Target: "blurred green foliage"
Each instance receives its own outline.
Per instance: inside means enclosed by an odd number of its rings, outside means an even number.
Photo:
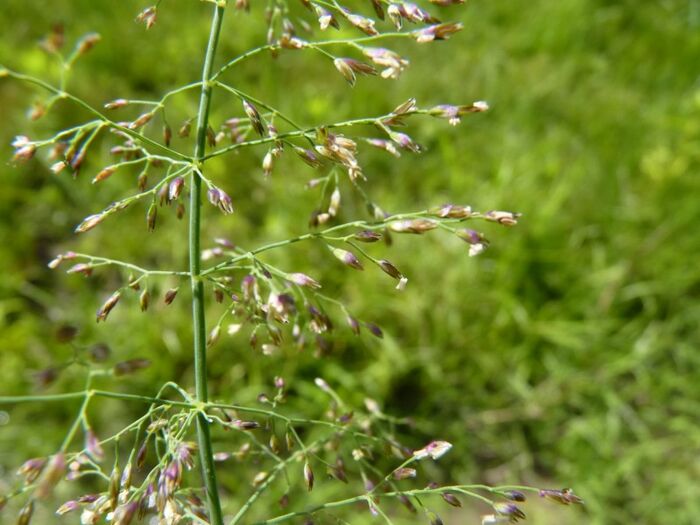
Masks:
[[[366,395],[379,400],[388,413],[414,418],[416,427],[404,430],[411,445],[439,436],[456,444],[444,479],[573,485],[587,502],[585,509],[551,516],[537,505],[528,505],[536,523],[630,524],[695,523],[700,512],[700,335],[700,238],[695,229],[700,221],[700,1],[577,0],[496,2],[475,0],[465,7],[447,10],[443,18],[463,20],[466,29],[449,42],[427,47],[398,44],[413,64],[398,81],[363,78],[352,91],[322,57],[300,52],[256,59],[227,74],[231,83],[309,124],[387,112],[411,95],[423,106],[488,99],[493,111],[468,118],[455,129],[438,120],[413,120],[408,130],[428,151],[417,158],[407,154],[397,160],[371,151],[363,154],[370,194],[388,211],[410,211],[448,202],[472,204],[476,209],[512,208],[525,214],[517,229],[484,228],[493,247],[479,258],[467,258],[465,243],[439,234],[397,239],[386,254],[411,280],[403,294],[379,271],[359,273],[340,267],[321,246],[303,245],[269,257],[291,271],[305,271],[319,278],[359,316],[382,325],[384,340],[340,338],[332,355],[318,360],[309,353],[265,360],[250,350],[244,336],[223,340],[210,351],[214,394],[250,400],[279,373],[301,398],[315,399],[309,380],[320,374],[356,405]],[[52,332],[63,323],[79,325],[81,346],[107,341],[118,359],[150,357],[154,367],[115,386],[126,391],[152,393],[155,385],[172,378],[190,385],[189,312],[186,296],[141,315],[135,297],[120,304],[105,325],[95,326],[92,313],[120,281],[109,271],[87,280],[46,269],[46,262],[57,252],[75,248],[152,267],[185,267],[185,224],[166,216],[152,236],[145,232],[142,207],[131,208],[79,240],[71,234],[74,224],[132,188],[134,181],[116,174],[104,187],[90,186],[88,176],[101,166],[95,158],[78,179],[50,174],[43,156],[22,167],[0,166],[0,331],[3,343],[0,382],[2,395],[33,392],[32,373],[71,358],[72,348],[56,343]],[[69,88],[96,106],[119,96],[154,98],[163,91],[198,78],[209,13],[206,5],[189,0],[165,1],[157,26],[147,33],[132,21],[144,3],[134,0],[99,4],[86,0],[45,4],[5,0],[0,16],[0,63],[56,81],[56,64],[34,44],[57,22],[65,23],[69,40],[95,29],[103,42],[75,68]],[[318,195],[303,186],[315,173],[297,162],[283,161],[270,181],[262,180],[259,151],[228,157],[211,174],[233,197],[237,212],[226,219],[206,208],[207,239],[225,235],[245,248],[302,233]],[[60,403],[0,409],[0,491],[12,483],[12,471],[27,457],[51,453],[60,442],[76,406]],[[10,159],[13,135],[41,136],[85,118],[77,108],[62,103],[36,124],[26,121],[27,108],[45,94],[6,79],[0,82],[0,157]],[[233,56],[264,39],[261,21],[238,14],[227,19],[219,56]],[[103,428],[116,429],[143,408],[106,402],[94,418]],[[196,97],[180,97],[167,117],[175,124],[195,113]],[[221,122],[238,110],[237,102],[221,94],[214,101],[214,120]],[[49,392],[81,389],[79,372],[63,374]],[[342,213],[345,220],[364,213],[362,204],[347,198]],[[161,291],[178,283],[158,282]],[[99,145],[107,162],[108,143]]]

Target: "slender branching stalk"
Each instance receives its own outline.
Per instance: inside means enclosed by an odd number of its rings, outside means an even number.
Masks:
[[[205,308],[204,301],[204,285],[201,273],[201,237],[202,173],[207,141],[207,133],[212,94],[211,80],[216,50],[222,25],[226,5],[214,5],[210,34],[203,67],[200,99],[197,120],[196,143],[194,154],[195,168],[192,173],[190,200],[189,231],[189,267],[192,295],[193,340],[196,399],[201,403],[206,403],[208,399]],[[197,417],[197,430],[200,453],[200,461],[207,497],[210,518],[212,525],[223,525],[223,517],[219,497],[208,418],[202,410]]]

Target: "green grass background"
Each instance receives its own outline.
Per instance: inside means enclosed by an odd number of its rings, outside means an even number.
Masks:
[[[387,112],[412,95],[423,105],[489,100],[491,112],[466,118],[457,129],[432,119],[412,120],[407,131],[427,148],[425,154],[394,159],[377,152],[363,152],[368,190],[387,211],[410,211],[448,202],[467,203],[478,209],[514,209],[524,214],[517,229],[483,226],[493,245],[482,257],[468,259],[464,243],[435,232],[423,237],[397,237],[391,249],[378,248],[411,278],[407,290],[400,294],[380,271],[357,273],[337,265],[319,245],[296,246],[267,260],[317,276],[358,315],[382,325],[385,339],[339,337],[333,355],[317,361],[308,353],[263,361],[249,350],[244,337],[223,340],[210,352],[214,394],[249,400],[276,374],[283,374],[302,397],[315,398],[309,380],[320,374],[356,405],[367,395],[380,400],[387,412],[416,419],[416,428],[406,430],[407,441],[415,446],[434,436],[456,444],[438,479],[573,486],[587,503],[584,509],[561,510],[535,501],[525,507],[535,524],[695,524],[700,513],[700,263],[700,179],[700,2],[696,0],[472,0],[464,7],[443,10],[443,18],[463,21],[466,29],[447,42],[428,46],[396,45],[413,63],[396,82],[363,77],[352,90],[321,56],[301,52],[254,60],[229,73],[227,80],[308,124]],[[22,167],[0,164],[0,394],[32,393],[32,373],[70,358],[72,350],[53,341],[54,328],[65,322],[80,326],[79,344],[108,341],[117,359],[146,356],[155,364],[141,375],[100,386],[147,394],[170,377],[190,384],[188,307],[185,293],[171,306],[141,315],[133,298],[123,302],[103,325],[93,323],[93,311],[118,283],[117,274],[107,272],[89,280],[48,270],[45,263],[58,251],[77,248],[150,266],[185,265],[185,226],[170,215],[154,234],[145,233],[142,207],[131,208],[79,240],[70,233],[76,222],[133,188],[133,180],[116,176],[101,188],[89,185],[89,177],[101,166],[95,157],[78,179],[51,175],[42,156]],[[76,67],[69,88],[96,106],[119,96],[153,98],[163,91],[198,78],[210,6],[193,0],[164,1],[158,23],[148,34],[133,21],[144,2],[62,1],[51,4],[5,0],[0,15],[0,63],[56,81],[56,66],[35,44],[57,22],[65,23],[69,41],[92,29],[102,34],[102,43]],[[271,181],[264,181],[258,166],[262,150],[229,157],[213,166],[212,175],[232,196],[238,212],[226,219],[206,208],[207,239],[224,235],[247,247],[304,232],[317,195],[303,186],[315,173],[298,162],[283,161]],[[0,408],[0,493],[15,484],[13,471],[25,458],[50,453],[59,445],[76,407],[71,403]],[[45,94],[7,79],[0,81],[0,158],[9,159],[14,134],[42,137],[85,116],[65,103],[36,124],[26,121],[27,108]],[[219,56],[232,56],[262,41],[265,32],[259,18],[236,14],[226,19]],[[97,428],[118,428],[143,408],[104,402],[93,416]],[[217,123],[239,111],[237,102],[222,93],[215,98],[213,118]],[[196,97],[180,97],[168,115],[175,123],[195,113]],[[80,389],[80,373],[66,372],[48,392]],[[445,516],[447,523],[475,522],[482,509],[476,503],[463,515]],[[363,209],[348,193],[342,218],[362,217]],[[222,474],[235,495],[238,481],[235,472]],[[2,523],[13,521],[6,508]],[[109,145],[101,143],[105,163]]]

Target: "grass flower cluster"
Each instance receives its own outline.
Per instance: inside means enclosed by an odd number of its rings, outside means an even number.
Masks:
[[[217,0],[201,7],[212,10],[209,39],[204,50],[201,79],[165,92],[158,100],[113,99],[97,109],[70,92],[70,73],[101,40],[98,34],[85,35],[66,55],[64,31],[58,26],[41,44],[62,66],[58,85],[0,66],[0,77],[34,85],[47,95],[31,109],[30,119],[39,120],[58,103],[67,102],[90,115],[90,119],[41,140],[18,135],[13,143],[16,165],[46,154],[52,174],[80,179],[86,171],[96,186],[116,177],[133,177],[136,191],[89,213],[75,228],[77,235],[109,228],[121,211],[140,205],[144,211],[144,236],[161,227],[161,217],[168,213],[188,222],[188,263],[186,268],[146,268],[136,263],[71,251],[57,255],[48,266],[87,277],[108,271],[118,274],[122,284],[110,291],[95,313],[96,321],[108,323],[113,309],[133,305],[145,311],[157,301],[189,300],[192,310],[194,392],[169,381],[149,397],[97,389],[95,379],[136,374],[150,363],[138,357],[112,364],[108,350],[99,346],[77,353],[69,363],[42,372],[39,380],[48,384],[68,365],[85,371],[83,391],[0,399],[1,403],[83,401],[60,447],[50,457],[30,459],[18,469],[22,483],[1,501],[24,500],[16,523],[29,525],[37,502],[49,498],[65,479],[91,490],[61,504],[57,515],[76,515],[81,523],[236,524],[313,523],[317,516],[342,515],[343,509],[363,507],[370,517],[392,524],[396,501],[432,524],[440,524],[436,500],[458,508],[467,497],[489,506],[482,523],[514,523],[526,517],[520,506],[529,492],[565,505],[582,502],[570,489],[553,490],[528,487],[457,484],[410,487],[426,462],[438,461],[453,448],[442,435],[416,451],[403,445],[396,427],[401,424],[368,398],[364,407],[351,407],[324,378],[314,380],[329,402],[323,420],[290,414],[284,408],[294,378],[275,377],[252,405],[231,402],[236,394],[218,392],[212,402],[208,382],[208,350],[225,337],[246,338],[260,359],[283,358],[288,348],[312,348],[319,358],[329,356],[335,331],[343,324],[352,332],[384,337],[379,325],[356,317],[344,302],[326,292],[311,268],[286,268],[265,260],[265,253],[302,242],[326,254],[328,263],[345,265],[348,272],[378,269],[396,282],[397,294],[409,284],[409,277],[375,249],[380,244],[390,245],[393,236],[453,235],[466,243],[465,257],[480,255],[490,243],[473,225],[485,220],[511,228],[521,215],[505,210],[478,211],[467,205],[426,203],[425,210],[388,214],[372,198],[363,184],[374,175],[361,161],[365,149],[379,149],[392,156],[419,154],[424,148],[404,129],[418,117],[439,118],[454,126],[463,118],[489,110],[486,101],[420,106],[414,98],[401,102],[387,114],[305,125],[238,86],[235,66],[265,54],[283,60],[289,53],[310,53],[327,61],[329,74],[340,74],[351,87],[369,75],[394,80],[409,66],[409,59],[380,43],[404,38],[422,45],[448,39],[463,28],[459,23],[442,22],[442,11],[462,1],[433,0],[429,9],[410,2],[377,0],[356,6],[332,0],[272,1],[264,7],[242,0]],[[246,148],[259,155],[261,177],[275,177],[281,158],[290,157],[314,174],[306,185],[318,194],[318,207],[310,212],[309,224],[295,237],[247,248],[225,238],[214,239],[211,247],[202,248],[202,224],[207,213],[221,213],[239,221],[235,211],[246,195],[230,192],[210,174],[209,164],[228,157],[236,178],[235,154]],[[267,27],[265,43],[229,59],[217,57],[226,17],[232,26],[245,23],[246,17],[262,17]],[[106,397],[145,406],[143,415],[112,435],[100,435],[91,423],[89,409]],[[250,495],[237,507],[228,503],[217,474],[243,461],[255,466]],[[175,123],[167,113],[171,99],[199,94],[197,114]],[[304,493],[317,487],[322,476],[342,483],[325,503],[307,503]],[[151,30],[171,2],[164,1],[135,13],[136,22]],[[347,201],[363,202],[367,217],[341,221],[341,209]],[[225,98],[231,110],[227,119],[214,123],[210,113],[213,96]],[[100,144],[108,144],[114,162],[97,168],[90,159]],[[239,447],[218,449],[212,433],[235,433]],[[158,295],[158,280],[177,284]],[[219,308],[218,317],[206,319],[207,305]],[[67,326],[60,336],[69,343],[76,334]],[[335,30],[338,38],[324,38]]]

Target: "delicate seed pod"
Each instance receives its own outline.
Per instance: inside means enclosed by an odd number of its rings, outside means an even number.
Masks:
[[[513,226],[517,224],[517,220],[521,215],[520,213],[516,213],[505,211],[490,211],[484,214],[484,218],[488,220],[493,222],[497,222],[502,225],[507,226]]]
[[[388,7],[387,12],[389,16],[397,30],[397,31],[401,29],[403,25],[403,19],[401,13],[401,9],[399,4],[392,3]]]
[[[86,433],[85,438],[85,448],[89,456],[96,462],[101,462],[104,458],[104,452],[99,440],[93,430],[89,428]]]
[[[358,320],[352,316],[348,315],[346,318],[346,321],[348,325],[352,331],[355,335],[359,335],[360,333],[361,326]]]
[[[34,500],[29,500],[22,508],[18,514],[18,518],[16,524],[19,525],[29,525],[30,522],[33,515],[34,509]]]
[[[221,331],[221,329],[220,325],[216,325],[210,332],[206,343],[208,348],[214,345],[219,339]]]
[[[423,459],[429,457],[434,460],[438,459],[448,452],[452,448],[451,444],[445,441],[436,440],[431,442],[423,448],[413,452],[413,456],[417,459]]]
[[[392,474],[393,478],[397,480],[402,480],[410,478],[415,478],[417,474],[416,469],[411,468],[407,467],[403,467],[395,470]]]
[[[74,265],[65,272],[69,274],[74,273],[81,273],[86,276],[90,276],[93,272],[93,268],[89,264],[83,263],[79,263]]]
[[[334,59],[334,64],[336,68],[350,85],[350,86],[354,86],[356,82],[356,76],[352,68],[348,65],[344,59],[340,58]]]
[[[524,493],[520,491],[514,490],[509,490],[504,492],[503,491],[503,496],[507,499],[518,502],[524,502],[526,501],[526,497]]]
[[[253,479],[252,484],[252,485],[256,487],[261,485],[267,478],[269,474],[265,471],[261,471],[256,474]]]
[[[30,120],[34,121],[38,120],[46,114],[46,107],[43,103],[39,102],[35,102],[28,111],[27,115]]]
[[[64,170],[67,166],[67,163],[64,161],[59,161],[51,165],[50,169],[54,174],[58,174]]]
[[[81,38],[77,45],[76,55],[81,56],[88,52],[101,40],[101,36],[97,33],[89,33]]]
[[[264,136],[265,132],[261,117],[256,107],[251,103],[244,99],[242,103],[244,111],[248,117],[253,128],[260,136]]]
[[[256,421],[234,420],[231,424],[237,428],[241,430],[255,430],[261,428],[261,424]]]
[[[116,167],[112,166],[109,166],[104,168],[93,178],[92,183],[94,184],[102,181],[108,178],[116,171]]]
[[[213,457],[214,461],[218,462],[222,462],[226,461],[232,457],[232,454],[227,452],[218,452],[213,455]]]
[[[146,189],[148,181],[148,173],[146,169],[144,169],[139,175],[137,179],[137,187],[140,191],[144,191]]]
[[[296,444],[293,435],[289,430],[285,434],[285,440],[286,446],[289,451],[293,450]]]
[[[312,490],[314,485],[314,475],[311,467],[307,459],[304,464],[303,473],[307,488],[308,492]]]
[[[350,23],[364,33],[369,36],[376,36],[379,32],[374,28],[375,24],[374,20],[368,18],[363,16],[352,13],[350,13],[343,9],[342,13]]]
[[[313,150],[299,147],[295,145],[294,149],[295,153],[307,164],[313,168],[317,168],[321,165],[321,161]]]
[[[444,523],[438,515],[431,511],[428,511],[428,515],[430,520],[430,525],[444,525]]]
[[[66,473],[66,468],[65,455],[61,452],[53,456],[49,462],[37,487],[35,494],[39,499],[45,499],[51,495],[55,486],[61,481]]]
[[[383,333],[381,329],[377,325],[373,323],[365,322],[365,326],[375,337],[379,338],[383,338]]]
[[[463,27],[463,23],[447,23],[445,24],[439,24],[430,26],[419,30],[413,31],[412,35],[418,43],[424,43],[431,42],[435,40],[445,40],[455,33],[461,30]]]
[[[374,231],[368,230],[364,230],[354,234],[353,238],[358,241],[370,243],[376,242],[381,240],[382,236],[380,233]]]
[[[279,40],[279,44],[281,48],[288,49],[302,49],[308,45],[308,42],[300,38],[293,36],[288,33],[284,33]]]
[[[469,256],[475,256],[486,250],[489,245],[489,241],[480,233],[474,230],[467,229],[456,230],[455,234],[460,238],[469,244]]]
[[[278,503],[282,509],[284,509],[288,507],[289,503],[289,497],[288,493],[286,493],[279,499]]]
[[[207,195],[208,199],[211,204],[215,206],[219,206],[220,199],[221,195],[221,191],[217,188],[213,187],[208,190]]]
[[[225,192],[223,190],[219,190],[219,195],[218,206],[221,211],[225,214],[231,214],[234,210],[230,196]]]
[[[442,206],[431,210],[430,209],[431,214],[439,217],[446,218],[457,218],[461,219],[470,217],[472,214],[472,210],[470,206],[463,206],[450,204],[446,204]]]
[[[462,505],[461,501],[452,493],[448,492],[443,492],[441,495],[444,500],[450,505],[456,507],[461,507]]]
[[[217,141],[216,134],[213,128],[209,125],[208,124],[206,131],[207,146],[212,147],[216,146]]]
[[[113,467],[112,473],[110,477],[108,493],[109,495],[109,506],[110,510],[115,510],[117,506],[119,494],[121,477],[121,471],[118,464],[115,464]]]
[[[148,450],[146,441],[144,442],[139,449],[136,456],[136,465],[138,469],[143,468],[147,455],[147,450]]]
[[[185,120],[179,129],[178,132],[179,137],[184,138],[189,137],[191,131],[192,119],[190,118]]]
[[[287,274],[286,278],[291,282],[297,285],[307,287],[314,289],[321,289],[321,284],[317,281],[311,277],[303,273],[297,272],[293,273]]]
[[[389,229],[394,232],[399,233],[421,234],[427,231],[437,228],[438,224],[436,221],[428,219],[422,219],[413,219],[397,221],[394,221],[389,224]]]
[[[128,128],[134,130],[138,129],[142,127],[152,120],[153,116],[154,116],[152,112],[148,112],[141,115],[135,120],[128,124]]]
[[[130,525],[139,508],[139,502],[133,501],[119,506],[116,510],[112,519],[113,525]]]
[[[328,212],[334,218],[337,214],[340,206],[341,200],[341,195],[340,191],[337,186],[332,193],[330,197]]]
[[[321,225],[327,223],[331,216],[329,213],[318,213],[315,218],[315,221],[317,225]]]
[[[178,288],[172,288],[174,289],[170,289],[165,293],[164,300],[165,304],[170,305],[174,300],[177,294],[178,290]]]
[[[365,270],[361,262],[353,253],[343,249],[339,248],[331,248],[333,255],[344,264],[358,270]]]
[[[178,199],[181,193],[182,189],[184,185],[184,177],[176,177],[170,182],[168,192],[168,198],[172,201]]]
[[[165,146],[168,147],[170,146],[172,137],[172,130],[170,126],[166,123],[163,126],[163,141]]]
[[[128,100],[123,98],[119,98],[104,104],[104,108],[110,110],[116,109],[124,107],[129,104]]]
[[[269,441],[269,447],[272,452],[276,454],[279,454],[281,450],[280,448],[280,444],[279,440],[275,434],[272,434]]]
[[[502,503],[494,503],[493,507],[497,514],[497,515],[502,516],[508,518],[509,522],[514,523],[520,520],[526,519],[526,515],[519,507],[512,503]]]
[[[416,111],[417,107],[417,103],[415,98],[410,98],[395,108],[392,112],[392,114],[397,115],[405,115]]]
[[[149,232],[153,232],[155,230],[157,219],[157,207],[154,201],[149,207],[146,215],[147,229]]]
[[[150,6],[141,11],[136,18],[137,21],[145,24],[147,30],[151,28],[155,24],[157,20],[157,6]]]
[[[102,222],[106,218],[107,214],[103,213],[88,216],[75,228],[74,233],[83,233],[88,231],[92,229]]]
[[[157,196],[157,200],[160,206],[166,205],[170,205],[169,192],[169,184],[161,184],[158,191]]]
[[[139,299],[139,303],[141,311],[143,312],[147,311],[150,303],[150,293],[148,289],[144,289],[140,295]]]
[[[24,462],[17,471],[17,474],[23,477],[26,485],[32,484],[43,470],[46,464],[46,458],[34,458]]]
[[[564,505],[575,504],[583,504],[583,500],[581,498],[574,494],[573,490],[569,488],[565,488],[560,490],[550,489],[541,489],[539,492],[540,497],[548,499]]]
[[[315,385],[323,391],[327,393],[333,392],[328,384],[323,378],[317,377],[314,381]]]
[[[134,373],[151,365],[151,361],[147,359],[139,358],[138,358],[116,363],[113,368],[113,372],[115,376],[121,376]]]
[[[79,502],[75,500],[68,500],[58,508],[55,513],[60,516],[61,516],[70,512],[77,510],[80,506]]]
[[[417,153],[421,151],[421,146],[415,142],[413,140],[410,136],[404,133],[396,132],[389,132],[389,138],[402,148]]]
[[[97,322],[106,321],[109,314],[116,305],[121,297],[121,292],[116,290],[98,310],[96,314],[96,318]]]
[[[384,259],[377,261],[378,264],[383,271],[390,276],[396,279],[400,279],[404,278],[402,273],[388,260]]]
[[[269,177],[273,171],[274,161],[273,150],[269,150],[266,154],[263,159],[262,164],[263,173],[265,177]]]
[[[68,253],[58,255],[46,265],[51,269],[56,269],[63,261],[68,260],[74,259],[76,257],[75,253],[71,252],[66,252]]]
[[[81,149],[78,153],[70,157],[70,165],[73,170],[75,176],[77,176],[84,161],[87,153],[85,149]]]

